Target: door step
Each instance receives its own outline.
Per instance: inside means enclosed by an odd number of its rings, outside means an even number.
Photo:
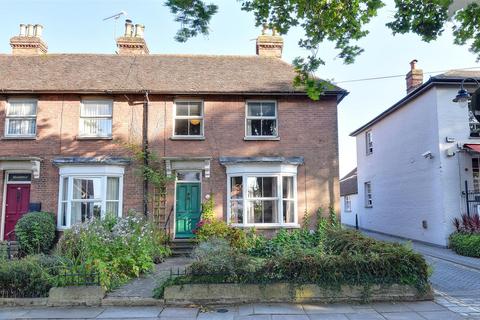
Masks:
[[[175,256],[189,256],[192,252],[194,248],[196,245],[196,241],[193,239],[175,239],[170,242],[170,247],[172,251],[172,255]]]

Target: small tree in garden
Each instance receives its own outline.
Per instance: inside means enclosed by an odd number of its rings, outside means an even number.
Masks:
[[[15,227],[15,235],[21,250],[27,254],[48,253],[54,244],[56,227],[54,215],[47,212],[32,212],[23,216],[17,223]]]

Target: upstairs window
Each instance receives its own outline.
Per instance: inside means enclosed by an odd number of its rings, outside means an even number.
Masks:
[[[13,100],[9,100],[8,103],[6,113],[5,136],[8,137],[35,137],[36,133],[36,124],[37,104],[37,100],[24,100],[17,99]]]
[[[79,135],[82,137],[93,137],[108,138],[112,136],[112,119],[113,105],[112,101],[100,100],[84,100],[82,103],[80,113],[80,130]]]
[[[371,182],[365,182],[364,186],[365,198],[365,207],[369,208],[373,207],[373,200],[372,193]]]
[[[365,134],[366,148],[366,155],[369,155],[373,153],[373,144],[372,133],[371,131],[367,131]]]
[[[277,106],[276,102],[272,101],[247,101],[246,120],[246,137],[278,137],[278,132],[277,128],[278,124],[277,117]]]
[[[202,137],[204,133],[203,102],[199,101],[175,101],[174,122],[174,137]]]

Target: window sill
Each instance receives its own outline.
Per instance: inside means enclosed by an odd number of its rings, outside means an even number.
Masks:
[[[37,140],[37,136],[5,136],[1,139],[4,140]]]
[[[231,226],[239,228],[246,228],[265,229],[299,229],[301,226],[298,224],[249,224],[246,225],[242,224],[231,224]]]
[[[201,140],[199,141],[205,140],[205,137],[203,136],[172,136],[171,135],[170,140]]]
[[[106,136],[108,137],[102,136],[76,136],[76,140],[113,140],[113,137],[111,136]]]
[[[260,136],[256,137],[252,136],[247,136],[243,138],[245,139],[243,140],[248,141],[279,141],[280,139],[280,137],[272,137]]]

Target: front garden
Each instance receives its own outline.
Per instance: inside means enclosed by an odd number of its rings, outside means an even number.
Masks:
[[[340,292],[346,287],[361,288],[362,300],[368,301],[372,287],[404,286],[413,288],[419,297],[430,293],[429,280],[429,268],[423,257],[406,245],[386,243],[369,238],[356,231],[342,228],[338,222],[334,212],[330,210],[329,218],[324,218],[319,211],[314,231],[310,230],[308,217],[304,222],[305,228],[290,231],[280,230],[273,238],[269,239],[254,232],[231,227],[223,222],[211,217],[202,220],[197,231],[198,247],[193,251],[194,262],[183,274],[171,279],[157,288],[155,294],[157,298],[163,298],[168,288],[176,287],[180,290],[199,284],[211,286],[222,284],[234,284],[239,291],[238,285],[244,284],[252,290],[254,284],[262,286],[274,285],[289,284],[291,288],[314,285],[332,292]]]
[[[455,218],[453,221],[456,231],[450,236],[449,241],[450,248],[457,253],[461,255],[480,258],[480,217],[478,214],[470,215],[463,214],[461,219]]]
[[[167,240],[164,232],[135,212],[131,212],[124,218],[109,216],[102,220],[96,219],[83,224],[74,225],[70,230],[66,230],[60,240],[55,245],[55,220],[53,214],[44,212],[36,212],[27,214],[18,221],[15,232],[19,247],[16,259],[6,259],[6,252],[0,252],[0,297],[6,298],[17,297],[26,297],[30,298],[47,297],[50,288],[71,285],[96,284],[100,285],[107,291],[111,290],[144,273],[151,271],[156,263],[160,262],[170,254],[170,249],[166,246]]]

